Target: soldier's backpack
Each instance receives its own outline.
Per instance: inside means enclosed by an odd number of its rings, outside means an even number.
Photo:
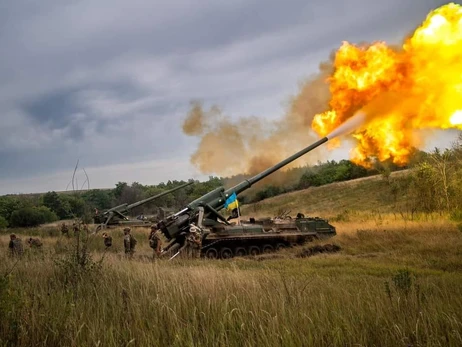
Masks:
[[[130,243],[131,247],[135,247],[137,243],[137,241],[130,233]]]

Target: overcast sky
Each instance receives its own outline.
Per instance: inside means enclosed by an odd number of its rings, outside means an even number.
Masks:
[[[89,175],[91,188],[112,187],[119,181],[154,184],[171,179],[206,178],[191,166],[189,159],[196,148],[197,140],[182,134],[181,127],[191,100],[202,100],[205,105],[219,104],[230,117],[254,115],[275,120],[284,114],[284,102],[297,91],[299,81],[316,72],[318,64],[345,40],[353,42],[380,40],[398,42],[424,19],[428,12],[446,2],[434,0],[238,0],[227,1],[207,0],[173,0],[165,1],[143,0],[0,0],[0,81],[0,194],[65,190],[77,159]],[[331,159],[347,158],[347,150],[331,152]],[[82,184],[85,177],[80,170],[79,179]]]

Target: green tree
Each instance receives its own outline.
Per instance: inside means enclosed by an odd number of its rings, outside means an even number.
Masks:
[[[258,201],[275,196],[280,194],[283,192],[281,188],[278,186],[270,185],[259,191],[256,195],[256,201]]]
[[[60,196],[54,191],[52,191],[47,193],[43,196],[42,201],[43,205],[47,207],[57,215],[61,219],[65,219],[70,217],[70,210],[71,208],[69,203],[66,198],[62,198],[62,196]]]
[[[8,221],[2,216],[0,216],[0,230],[5,229],[8,227]]]
[[[58,216],[55,213],[45,206],[38,206],[40,207],[36,207],[36,210],[41,214],[42,222],[40,223],[50,223],[58,220]]]
[[[312,186],[319,186],[323,184],[323,182],[320,176],[316,173],[310,170],[303,174],[299,182],[299,189],[304,189],[308,188]]]
[[[11,217],[11,214],[16,210],[24,206],[23,202],[18,199],[18,198],[10,196],[1,196],[0,199],[0,216],[1,216],[8,221]]]
[[[81,197],[74,195],[63,195],[61,198],[62,205],[66,207],[67,211],[66,216],[68,218],[78,217],[82,217],[85,211],[85,202]]]
[[[413,196],[413,200],[417,210],[428,213],[436,211],[438,208],[438,191],[436,181],[435,173],[432,166],[428,162],[423,162],[416,167],[413,173],[413,177],[412,184],[410,188],[410,192]]]
[[[113,190],[114,194],[114,195],[117,199],[120,198],[123,192],[128,185],[126,182],[118,182],[116,185],[115,189]]]
[[[32,227],[37,226],[41,224],[52,222],[57,220],[58,218],[55,213],[50,210],[47,207],[43,206],[38,208],[36,207],[28,207],[22,208],[13,212],[10,219],[10,225],[13,227]]]
[[[108,209],[112,207],[112,203],[113,195],[111,191],[105,190],[93,189],[82,194],[82,198],[84,199],[85,203],[89,205],[92,209],[96,208],[100,210]]]

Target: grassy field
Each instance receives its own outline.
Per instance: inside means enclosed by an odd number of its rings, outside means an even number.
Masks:
[[[435,346],[462,346],[462,233],[455,224],[438,215],[409,221],[386,211],[370,190],[375,181],[367,180],[343,188],[369,203],[369,210],[355,204],[354,199],[347,204],[351,212],[334,222],[339,235],[328,241],[341,247],[341,252],[302,257],[304,247],[297,247],[274,254],[228,260],[153,260],[147,240],[148,229],[137,229],[134,236],[139,240],[133,260],[126,259],[123,254],[122,230],[111,229],[114,241],[113,249],[105,253],[101,236],[91,236],[88,242],[91,257],[75,258],[75,239],[61,237],[58,229],[54,227],[15,231],[24,241],[31,235],[40,237],[44,244],[42,252],[28,249],[19,261],[7,255],[8,234],[0,234],[0,302],[0,345],[9,346]],[[330,187],[323,192],[318,188],[261,202],[259,212],[269,214],[279,208],[284,208],[295,200],[311,206],[301,212],[320,211],[332,204],[331,216],[339,215],[344,203],[341,199],[331,202],[319,198],[328,193],[342,197],[341,192]]]
[[[390,185],[379,175],[347,181],[334,183],[318,187],[313,187],[303,190],[280,195],[272,198],[266,199],[257,203],[243,206],[243,214],[257,216],[276,216],[280,210],[289,210],[293,216],[300,212],[310,215],[317,215],[325,217],[335,217],[347,210],[351,212],[364,213],[368,216],[372,213],[388,213],[397,212],[395,204],[392,200],[390,192]],[[390,179],[399,178],[408,174],[408,170],[392,173]],[[397,204],[401,203],[403,196],[399,194]]]

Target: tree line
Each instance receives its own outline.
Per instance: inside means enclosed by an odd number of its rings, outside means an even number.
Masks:
[[[432,214],[431,213],[449,214],[451,218],[456,221],[462,221],[462,133],[451,147],[442,151],[437,148],[428,153],[423,153],[419,159],[412,167],[411,173],[405,176],[392,178],[386,177],[389,188],[388,199],[391,199],[396,212],[409,215],[413,218],[416,213]]]
[[[175,180],[155,185],[143,185],[135,181],[130,185],[125,182],[118,182],[113,189],[96,189],[84,191],[62,192],[58,193],[53,191],[44,194],[12,195],[0,196],[0,229],[8,226],[13,227],[28,227],[56,221],[78,218],[90,223],[96,210],[101,211],[126,203],[131,204],[187,183],[188,182]],[[161,207],[174,210],[203,195],[209,191],[223,185],[223,179],[211,176],[206,182],[193,181],[196,183],[132,209],[129,215],[134,216],[142,214],[151,214],[155,207]]]
[[[446,211],[454,214],[462,209],[462,135],[451,148],[444,151],[437,149],[429,153],[415,150],[408,165],[401,167],[393,164],[391,160],[384,162],[372,162],[367,169],[348,160],[320,162],[316,165],[291,169],[283,172],[277,172],[242,194],[239,199],[241,203],[251,203],[288,192],[380,174],[387,178],[391,193],[384,199],[392,199],[401,208],[412,213]],[[130,204],[147,198],[184,184],[188,182],[175,180],[155,185],[144,185],[134,181],[130,186],[127,182],[118,182],[113,189],[102,190],[98,189],[83,191],[58,193],[53,191],[45,194],[15,195],[0,196],[0,228],[11,227],[28,227],[60,220],[80,218],[90,223],[95,209],[102,211],[125,203]],[[220,186],[229,187],[249,177],[247,174],[224,178],[212,176],[205,182],[194,181],[194,184],[132,209],[129,214],[134,217],[141,214],[150,215],[158,207],[174,210],[178,210],[191,201]],[[390,172],[411,168],[411,174],[391,180],[389,178]]]

